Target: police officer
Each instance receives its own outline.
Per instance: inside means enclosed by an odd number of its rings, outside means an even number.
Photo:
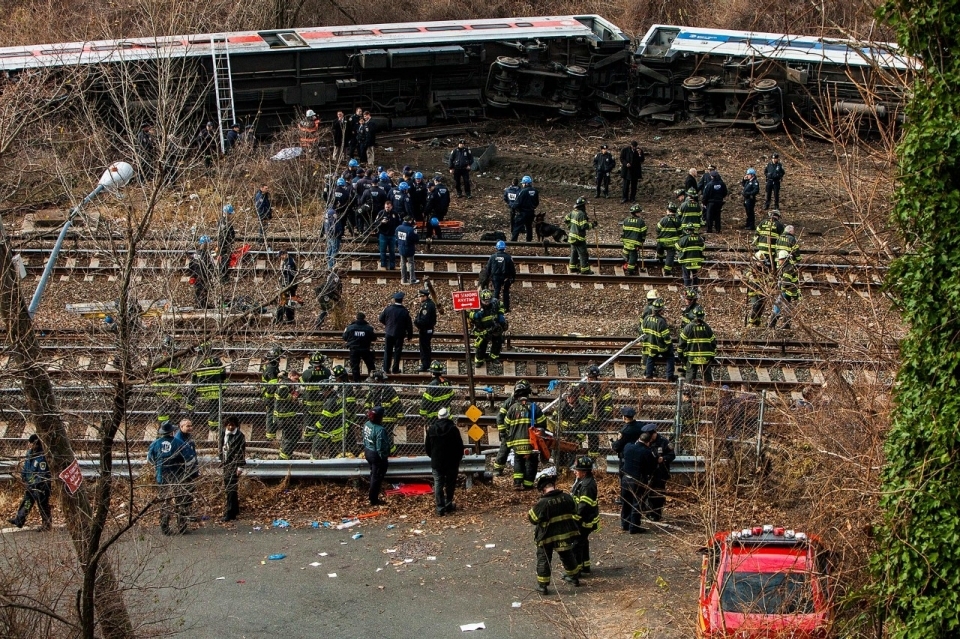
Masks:
[[[654,313],[643,319],[641,326],[641,330],[643,338],[643,345],[642,349],[645,356],[645,366],[644,379],[653,379],[654,361],[662,357],[666,360],[666,380],[675,382],[674,369],[674,355],[669,326],[662,315],[664,306],[663,299],[656,299],[653,304]]]
[[[419,241],[419,236],[415,228],[412,216],[403,217],[403,222],[398,226],[396,232],[398,252],[400,258],[401,284],[417,284],[419,281],[416,276],[416,267],[415,262],[416,248]]]
[[[747,169],[745,177],[741,181],[743,204],[745,212],[745,220],[744,229],[754,230],[756,225],[755,220],[755,214],[756,200],[759,193],[759,182],[756,176],[756,170],[752,167]]]
[[[676,244],[680,237],[680,224],[676,216],[678,205],[674,202],[669,202],[667,206],[668,212],[657,224],[657,251],[656,255],[664,276],[670,276],[673,270],[676,254]]]
[[[647,235],[647,225],[640,215],[643,211],[641,206],[636,204],[631,206],[629,215],[621,223],[622,229],[621,233],[622,251],[625,261],[623,268],[627,275],[636,275],[639,261],[639,252],[642,248]]]
[[[179,423],[177,432],[174,438],[174,447],[181,457],[183,462],[180,471],[178,484],[183,504],[183,511],[189,520],[196,521],[196,517],[192,515],[194,500],[194,495],[199,477],[199,461],[196,449],[196,444],[192,435],[193,425],[192,421],[188,419],[182,419]]]
[[[775,153],[771,155],[771,160],[766,166],[764,171],[766,196],[764,209],[770,209],[771,197],[774,203],[774,209],[779,209],[779,198],[781,182],[785,174],[785,171],[779,159],[779,155]]]
[[[529,397],[532,391],[530,384],[525,380],[521,379],[515,384],[513,392],[500,405],[497,417],[497,425],[500,444],[494,464],[494,470],[498,476],[502,475],[504,469],[508,458],[510,449],[507,445],[508,435],[506,420],[507,415],[511,406],[518,401],[520,397]]]
[[[46,531],[51,529],[51,516],[49,502],[51,491],[52,477],[45,456],[42,443],[37,434],[31,434],[28,440],[29,447],[26,453],[21,471],[21,478],[25,485],[26,489],[15,516],[7,521],[19,529],[23,527],[33,505],[36,505],[41,518],[41,530]]]
[[[396,186],[391,188],[388,193],[388,197],[393,203],[393,211],[403,220],[409,217],[413,222],[413,208],[412,203],[409,197],[409,184],[406,182],[401,182]]]
[[[619,468],[618,477],[622,478],[623,474],[623,452],[627,444],[636,442],[641,433],[642,425],[635,420],[636,412],[634,408],[629,406],[625,406],[618,409],[623,420],[623,423],[617,437],[610,440],[611,447],[616,454],[619,460]],[[619,494],[615,503],[620,504],[622,500]]]
[[[513,225],[513,217],[514,205],[516,198],[520,191],[519,178],[513,178],[511,185],[505,188],[503,194],[503,202],[506,204],[511,215],[511,228]]]
[[[357,312],[355,321],[346,327],[342,336],[347,345],[349,352],[349,360],[353,382],[361,382],[361,361],[366,365],[368,376],[375,371],[375,357],[371,347],[373,342],[377,339],[377,334],[374,328],[367,322],[365,313]]]
[[[401,364],[404,339],[413,339],[413,325],[409,312],[403,304],[405,295],[401,290],[393,294],[393,302],[384,308],[379,317],[379,322],[384,325],[385,343],[383,359],[383,370],[396,374],[401,373]]]
[[[582,196],[576,200],[575,209],[565,217],[564,222],[568,230],[568,242],[570,246],[570,255],[567,272],[585,274],[594,274],[589,265],[589,255],[587,247],[587,234],[590,229],[596,228],[598,222],[589,220],[586,210],[586,200]]]
[[[427,184],[424,180],[423,173],[418,171],[414,175],[413,180],[408,191],[415,222],[424,222],[424,210],[427,202],[428,190]]]
[[[462,197],[465,191],[467,199],[471,199],[471,192],[470,173],[474,160],[472,153],[465,143],[464,139],[458,140],[458,147],[451,153],[449,161],[449,172],[453,174],[458,198]]]
[[[449,210],[450,202],[450,193],[449,189],[445,184],[442,176],[438,174],[434,177],[433,184],[425,214],[429,219],[436,218],[438,221],[443,222]]]
[[[376,506],[386,504],[380,498],[383,481],[387,471],[389,454],[393,445],[392,437],[390,431],[383,426],[384,408],[377,406],[367,412],[367,419],[363,428],[363,444],[365,457],[370,470],[370,487],[368,495],[370,505]]]
[[[576,479],[571,490],[571,495],[576,502],[579,532],[579,539],[575,549],[581,575],[591,573],[591,566],[589,544],[589,535],[600,528],[600,514],[598,502],[598,491],[596,481],[593,476],[593,459],[588,456],[581,456],[576,459],[573,469],[576,475]]]
[[[419,291],[419,307],[413,324],[418,330],[420,361],[421,362],[419,372],[429,372],[429,366],[432,360],[432,341],[437,321],[437,307],[431,298],[429,289],[425,288]]]
[[[512,223],[511,241],[517,241],[521,232],[525,232],[527,243],[533,240],[533,223],[536,217],[536,210],[540,202],[538,190],[534,185],[533,180],[528,174],[520,179],[520,190],[513,204]]]
[[[607,145],[603,144],[600,148],[600,151],[594,156],[593,165],[596,177],[596,191],[595,198],[600,198],[602,188],[604,198],[609,197],[609,188],[610,176],[616,165],[616,160],[609,152]]]
[[[622,182],[622,198],[621,203],[631,202],[635,202],[638,182],[642,179],[642,167],[645,157],[642,147],[640,148],[637,141],[632,141],[629,146],[625,146],[620,153],[620,162]]]
[[[160,423],[157,438],[148,449],[147,461],[155,466],[155,477],[158,488],[158,499],[160,503],[160,528],[163,535],[181,534],[187,529],[188,517],[183,507],[184,502],[179,482],[184,460],[175,445],[174,438],[175,429],[170,421]],[[171,529],[171,517],[175,517],[174,525]]]
[[[495,246],[496,252],[489,257],[486,267],[493,289],[493,296],[501,302],[501,310],[505,313],[510,312],[510,288],[516,277],[516,268],[512,256],[506,253],[506,242],[499,240]]]
[[[474,364],[478,366],[483,365],[487,360],[494,361],[499,359],[503,341],[503,335],[507,327],[507,322],[492,292],[486,289],[480,292],[481,308],[470,312],[468,316],[474,338],[473,346],[475,350]],[[488,344],[490,348],[489,356],[487,352]]]
[[[393,203],[390,199],[383,203],[383,207],[377,214],[377,232],[380,260],[380,268],[392,270],[396,269],[397,253],[397,246],[396,231],[402,222],[393,209]]]
[[[504,420],[507,433],[507,448],[514,450],[513,481],[513,487],[516,491],[533,489],[539,463],[539,452],[533,448],[529,432],[532,427],[542,431],[546,428],[546,418],[539,406],[530,400],[528,393],[517,396],[517,401],[511,405]]]
[[[689,227],[682,230],[683,235],[677,243],[677,260],[681,266],[684,286],[690,287],[699,286],[699,275],[704,259],[705,242],[697,229],[693,227]]]
[[[670,475],[670,465],[676,457],[674,449],[668,438],[658,433],[655,424],[650,423],[643,426],[643,433],[649,433],[651,437],[649,448],[656,460],[656,467],[651,478],[649,488],[642,504],[643,516],[652,521],[659,522],[662,518],[662,513],[666,498],[664,492],[665,487]]]
[[[685,379],[689,383],[694,381],[699,375],[705,383],[712,383],[711,365],[716,356],[717,341],[713,331],[704,321],[705,313],[699,305],[691,311],[694,321],[689,323],[681,330],[678,342],[677,354],[686,369]]]
[[[557,478],[556,468],[551,466],[540,472],[535,479],[537,488],[541,493],[541,497],[528,514],[529,521],[536,526],[534,538],[537,548],[537,592],[546,596],[551,578],[551,566],[553,558],[553,551],[557,551],[565,570],[562,580],[575,587],[580,586],[579,579],[580,568],[578,564],[576,546],[580,536],[577,520],[577,505],[572,496],[556,488]]]
[[[430,371],[433,378],[423,392],[419,409],[419,415],[426,420],[428,426],[433,424],[438,417],[440,409],[445,408],[449,410],[455,395],[455,390],[451,388],[451,384],[445,377],[445,368],[440,361],[433,361],[430,366]]]
[[[702,201],[705,207],[706,219],[706,232],[711,232],[715,229],[717,233],[721,233],[721,212],[725,197],[728,195],[728,190],[726,185],[719,173],[714,169],[709,174],[710,180],[706,183],[702,192]]]
[[[645,500],[654,474],[657,469],[657,460],[649,445],[652,438],[652,432],[641,432],[637,440],[624,447],[622,468],[623,472],[621,479],[621,529],[631,534],[642,534],[650,531],[642,525]]]

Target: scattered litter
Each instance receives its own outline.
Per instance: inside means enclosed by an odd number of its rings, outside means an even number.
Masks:
[[[363,537],[363,534],[358,532],[359,533],[355,533],[352,537],[353,540],[357,540]]]
[[[262,564],[260,565],[265,565],[266,563],[265,559],[264,561],[263,559],[260,563]]]
[[[405,558],[404,561],[404,563],[413,563],[414,559],[412,558]]]
[[[381,572],[383,570],[382,566],[381,568],[377,568],[375,572]]]
[[[359,519],[354,519],[350,520],[347,520],[342,523],[337,525],[335,529],[340,530],[347,529],[357,525],[361,522]]]
[[[383,149],[385,150],[383,151],[388,152],[393,152],[394,150],[394,148],[392,147],[387,147]]]
[[[512,603],[512,607],[515,608],[520,608],[521,606],[521,602],[517,601],[516,601]]]
[[[390,553],[396,553],[397,551],[397,549],[387,549],[383,552]]]
[[[472,565],[470,564],[466,564],[467,569],[468,568],[472,568]]]
[[[255,531],[260,531],[262,528],[259,526],[257,526],[252,529]]]
[[[280,560],[284,559],[287,555],[280,553],[276,554],[273,554],[268,557],[269,560],[274,561]]]
[[[476,630],[485,629],[485,626],[483,622],[478,623],[459,625],[462,632],[472,631]]]
[[[424,534],[424,531],[420,529],[415,529],[411,531],[413,532],[413,534],[421,535]]]
[[[655,136],[651,139],[653,139],[653,141],[658,141],[662,139],[662,136]]]
[[[485,548],[487,549],[491,549],[496,547],[496,544],[492,543],[488,544],[485,544]]]
[[[405,519],[409,516],[405,514],[403,514],[398,517],[401,519]]]
[[[276,161],[284,161],[294,159],[300,156],[303,152],[302,147],[289,147],[283,149],[269,159]]]
[[[345,542],[340,542],[342,546],[343,545],[347,545],[347,542],[343,541]]]
[[[328,552],[322,552],[317,554],[319,555],[317,556],[324,557],[328,556]]]
[[[272,526],[278,528],[288,528],[290,525],[288,521],[283,519],[274,520]]]
[[[330,528],[333,526],[331,522],[327,521],[325,521],[321,523],[324,528]]]
[[[312,567],[318,567],[322,564],[318,562],[313,562],[309,564]]]
[[[225,580],[225,577],[224,577],[220,576],[222,577],[217,577],[216,580]]]
[[[430,561],[436,561],[436,556],[427,556],[426,559]]]
[[[386,526],[387,530],[390,530],[395,529],[397,526],[394,524],[390,524]]]
[[[376,517],[384,514],[384,511],[373,511],[371,512],[359,514],[356,518],[361,520]]]
[[[328,578],[335,578],[337,577],[337,573],[328,573]]]
[[[247,582],[244,580],[237,580],[236,584],[237,583],[240,584],[244,584]]]

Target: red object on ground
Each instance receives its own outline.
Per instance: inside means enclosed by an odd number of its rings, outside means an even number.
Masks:
[[[234,268],[238,267],[244,255],[251,250],[251,244],[243,244],[240,248],[232,252],[230,256],[229,263],[229,268]]]
[[[429,494],[433,492],[433,488],[431,484],[421,483],[404,484],[398,484],[398,488],[385,491],[386,496],[393,495],[416,496]]]

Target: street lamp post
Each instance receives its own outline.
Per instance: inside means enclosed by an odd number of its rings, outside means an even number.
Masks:
[[[84,200],[71,210],[67,220],[63,226],[42,274],[40,281],[28,307],[28,311],[31,318],[35,315],[63,243],[74,220],[84,206],[91,201],[104,190],[121,188],[130,182],[134,174],[134,168],[127,162],[118,162],[111,165],[102,175],[96,188],[84,198]]]

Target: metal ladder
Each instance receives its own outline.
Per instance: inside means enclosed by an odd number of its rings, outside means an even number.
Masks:
[[[217,108],[217,114],[221,154],[226,152],[226,139],[225,134],[235,120],[235,114],[232,81],[232,75],[228,43],[227,39],[219,40],[212,37],[210,43],[214,75],[214,85]]]

